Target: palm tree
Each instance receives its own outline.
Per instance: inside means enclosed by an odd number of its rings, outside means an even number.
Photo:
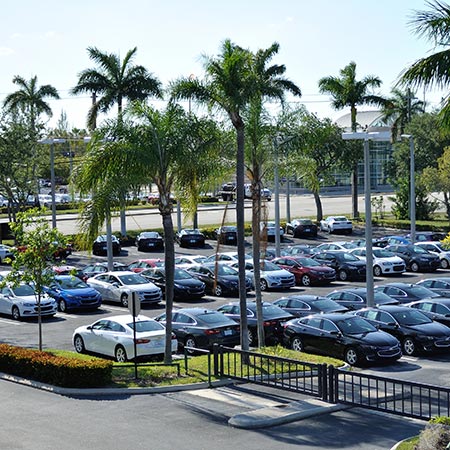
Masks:
[[[413,88],[417,88],[421,86],[428,88],[436,87],[444,89],[450,85],[450,46],[449,32],[450,26],[450,6],[443,2],[436,0],[431,0],[426,3],[432,9],[428,11],[416,11],[415,16],[410,22],[413,32],[420,37],[424,37],[432,43],[436,52],[426,57],[419,59],[401,73],[399,81],[399,84]],[[445,124],[450,124],[450,95],[444,99],[444,104],[441,110],[441,116]]]
[[[367,104],[380,106],[384,105],[385,101],[382,97],[368,93],[370,89],[380,87],[382,82],[378,77],[372,76],[367,76],[358,81],[356,78],[356,62],[351,62],[340,71],[340,77],[329,76],[319,80],[319,89],[321,93],[329,93],[332,97],[332,106],[338,110],[346,107],[350,107],[351,119],[351,128],[354,133],[357,128],[357,106]],[[352,159],[352,203],[353,217],[358,217],[358,177],[357,166],[358,162],[361,158],[361,148]]]

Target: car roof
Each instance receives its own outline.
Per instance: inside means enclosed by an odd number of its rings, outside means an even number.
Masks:
[[[410,304],[429,303],[443,304],[449,306],[450,306],[450,298],[445,297],[435,298],[437,297],[432,297],[428,299],[418,300],[410,303]]]
[[[326,319],[328,319],[332,321],[336,321],[341,320],[344,318],[348,318],[355,317],[354,314],[342,313],[322,313],[318,314],[312,314],[308,316],[304,317],[307,318],[316,317]],[[299,318],[300,321],[303,318]]]
[[[327,299],[328,301],[328,298],[324,296],[320,296],[309,294],[297,294],[295,295],[280,297],[281,298],[275,300],[274,303],[275,301],[284,300],[299,300],[308,302],[313,302],[319,300]]]
[[[121,271],[116,271],[104,272],[97,275],[103,275],[101,276],[108,275],[120,276],[123,275],[139,275],[139,274],[129,270],[125,270]]]
[[[115,321],[122,324],[127,324],[133,321],[133,316],[130,314],[124,314],[122,315],[118,315],[101,318],[98,320],[108,320]],[[144,321],[151,320],[155,320],[147,316],[143,315],[139,314],[141,315],[136,316],[135,320],[138,321]]]

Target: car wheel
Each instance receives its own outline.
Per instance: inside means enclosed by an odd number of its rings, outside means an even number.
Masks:
[[[338,271],[338,277],[340,281],[347,281],[348,279],[348,275],[346,271],[342,269]]]
[[[441,268],[444,269],[448,269],[449,267],[449,261],[445,258],[441,260]]]
[[[67,305],[65,301],[61,299],[58,303],[58,309],[59,311],[64,313],[67,312]]]
[[[417,262],[412,262],[410,266],[412,272],[418,272],[419,270],[419,266]]]
[[[263,279],[261,279],[260,282],[260,287],[261,291],[267,291],[268,287],[267,281]]]
[[[410,356],[414,354],[416,349],[415,346],[413,339],[409,338],[405,338],[402,344],[402,349],[404,354],[408,356]]]
[[[128,307],[128,295],[125,293],[123,293],[120,298],[120,302],[121,306],[126,307]]]
[[[310,286],[311,284],[311,279],[309,275],[302,275],[301,280],[301,284],[304,286]]]
[[[247,332],[248,334],[248,342],[250,346],[255,346],[257,342],[257,340],[256,331],[249,328]]]
[[[351,347],[347,349],[345,353],[345,360],[349,365],[354,366],[359,362],[359,357],[357,351],[352,347]]]
[[[302,352],[304,351],[304,348],[302,340],[299,336],[294,336],[291,341],[291,349],[295,351]]]
[[[74,339],[74,347],[77,353],[84,353],[85,351],[85,347],[84,342],[81,336],[80,335],[76,335]]]
[[[223,292],[223,290],[220,284],[217,284],[214,288],[214,295],[217,296],[222,296]]]
[[[184,346],[188,354],[194,354],[195,352],[196,351],[191,349],[193,348],[197,348],[197,344],[195,339],[193,336],[189,336],[185,339],[185,343]]]
[[[13,306],[11,314],[13,319],[16,320],[20,320],[21,318],[20,311],[18,307],[17,306]]]
[[[115,360],[120,363],[123,363],[127,361],[127,355],[125,350],[123,346],[120,345],[116,347],[115,352]]]
[[[374,276],[378,277],[382,275],[382,269],[378,266],[374,266],[373,271]]]

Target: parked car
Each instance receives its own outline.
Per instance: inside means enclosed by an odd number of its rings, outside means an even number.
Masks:
[[[399,301],[399,303],[409,303],[413,301],[425,299],[441,297],[438,294],[430,290],[423,286],[407,283],[399,283],[390,283],[383,285],[377,286],[374,288],[375,292],[383,292],[389,296]]]
[[[391,245],[410,245],[411,241],[403,236],[395,235],[389,235],[391,236],[386,236],[378,238],[373,241],[373,246],[376,247],[384,248]]]
[[[334,291],[326,295],[327,299],[331,299],[340,305],[352,310],[358,310],[367,307],[367,288],[348,288]],[[374,292],[374,305],[395,304],[399,304],[398,300],[395,299],[382,292]]]
[[[197,264],[201,264],[205,261],[207,257],[203,255],[178,255],[180,256],[175,256],[175,265],[178,267],[182,268],[186,268],[189,266]]]
[[[440,261],[440,267],[443,269],[448,269],[450,266],[450,250],[445,248],[439,241],[422,241],[424,242],[419,242],[415,244],[415,245],[423,248],[429,252],[439,257]]]
[[[303,317],[314,314],[341,312],[341,313],[348,312],[348,309],[329,298],[321,296],[302,294],[304,295],[293,295],[285,297],[282,297],[274,301],[273,304],[281,308],[285,311],[297,317]]]
[[[429,231],[416,231],[415,236],[415,243],[417,243],[425,241],[433,241],[438,242],[443,240],[446,236],[446,234],[441,232]],[[410,233],[405,236],[408,239],[412,238],[411,237]]]
[[[140,359],[146,359],[157,356],[163,356],[165,351],[165,338],[166,330],[164,326],[155,320],[140,314],[133,321],[133,316],[126,314],[99,319],[92,324],[87,326],[81,326],[75,329],[72,337],[72,341],[75,349],[78,353],[90,352],[101,355],[114,358],[117,362],[125,362],[129,360]],[[172,352],[176,352],[178,344],[174,333],[171,343],[171,348]]]
[[[267,188],[261,188],[260,192],[261,200],[264,200],[271,201],[272,196],[272,192]],[[252,199],[251,184],[247,183],[245,184],[244,185],[244,197],[248,199]]]
[[[77,277],[70,275],[57,275],[49,286],[45,288],[46,293],[56,301],[58,306],[58,310],[62,312],[68,312],[74,310],[80,310],[84,309],[93,310],[98,309],[102,303],[102,298],[99,292]]]
[[[10,315],[14,320],[18,320],[35,317],[38,317],[39,311],[35,289],[29,284],[21,283],[16,286],[8,284],[1,289],[0,294],[0,313]],[[40,309],[42,317],[51,317],[55,315],[57,311],[57,305],[54,299],[45,294],[41,295]]]
[[[164,265],[164,261],[160,259],[141,259],[134,261],[128,265],[126,270],[128,270],[132,271],[136,273],[139,273],[145,270],[156,267],[163,267]]]
[[[359,316],[364,318],[369,321],[380,329],[389,333],[400,341],[402,345],[402,350],[404,354],[410,356],[420,351],[429,352],[446,349],[450,349],[450,328],[440,323],[434,321],[418,310],[404,306],[387,305],[376,308],[367,308],[354,312]]]
[[[292,234],[294,238],[307,237],[316,238],[318,233],[318,228],[316,224],[310,219],[306,218],[297,218],[286,224],[286,234]]]
[[[352,366],[358,366],[378,362],[392,362],[398,360],[402,355],[400,343],[394,336],[379,330],[365,319],[353,315],[337,313],[313,315],[302,318],[293,319],[284,325],[284,345],[300,352],[304,351],[314,353],[321,354],[342,359]]]
[[[434,255],[418,245],[408,244],[410,245],[390,245],[384,248],[402,258],[405,262],[407,269],[413,272],[425,271],[434,272],[442,265],[438,256]]]
[[[95,240],[92,248],[93,254],[99,256],[107,254],[107,235],[99,235]],[[112,245],[113,255],[116,256],[120,255],[121,251],[121,245],[119,239],[114,235],[111,236],[112,241]]]
[[[338,233],[351,234],[353,230],[353,224],[351,220],[344,216],[330,216],[320,221],[320,230],[330,233]]]
[[[326,265],[332,268],[336,271],[338,280],[342,281],[363,280],[366,278],[366,264],[355,256],[346,251],[325,251],[313,255],[312,258],[321,264]]]
[[[164,250],[164,243],[163,239],[159,233],[154,231],[146,231],[140,233],[136,238],[135,243],[138,251],[147,251],[160,250],[160,251]]]
[[[306,244],[299,244],[291,246],[287,247],[282,250],[282,255],[285,256],[310,256],[314,253],[312,247]]]
[[[193,265],[187,268],[186,270],[199,280],[205,283],[206,291],[218,296],[222,296],[227,294],[234,295],[238,294],[239,278],[239,274],[237,270],[223,263],[207,263],[199,265]],[[250,277],[246,277],[246,290],[249,291],[254,287]]]
[[[217,240],[220,244],[229,245],[236,245],[237,243],[237,228],[234,226],[222,226],[215,230],[215,233]]]
[[[99,274],[108,272],[108,262],[99,262],[97,263],[89,264],[78,270],[78,277],[85,281],[89,278]],[[125,264],[117,262],[113,262],[113,271],[121,271],[128,270],[128,266]]]
[[[87,284],[99,291],[103,301],[108,301],[118,303],[125,307],[128,307],[128,302],[132,292],[137,292],[141,304],[152,304],[159,303],[162,298],[162,292],[160,288],[156,286],[145,278],[138,274],[130,271],[123,271],[119,272],[108,272],[97,275],[87,280]]]
[[[431,299],[426,299],[417,301],[404,305],[419,310],[430,318],[431,320],[439,322],[447,326],[450,326],[450,298],[435,298]]]
[[[441,296],[446,297],[450,297],[450,277],[440,277],[438,278],[430,278],[421,280],[415,284],[418,286],[422,286],[428,289]]]
[[[357,248],[357,245],[349,241],[343,241],[339,242],[323,243],[311,248],[313,249],[312,250],[313,254],[318,253],[325,251],[350,251]]]
[[[196,229],[183,229],[176,234],[176,241],[179,243],[180,247],[192,248],[205,247],[205,236],[200,230]]]
[[[336,271],[332,268],[325,265],[322,265],[314,259],[307,257],[284,256],[272,260],[273,263],[290,272],[293,274],[298,285],[309,286],[313,284],[328,284],[336,280]]]
[[[178,340],[179,349],[188,348],[212,349],[213,345],[217,343],[221,345],[232,347],[240,343],[240,325],[233,320],[216,311],[203,308],[183,308],[172,312],[172,328]],[[165,324],[167,314],[163,313],[155,318],[158,322]],[[186,350],[190,353],[195,353],[195,350]]]
[[[203,297],[205,294],[205,283],[191,275],[188,271],[179,268],[175,268],[174,275],[174,281],[173,285],[174,291],[174,299],[197,299]],[[166,282],[166,272],[163,266],[143,270],[140,274],[160,288],[165,292]]]
[[[382,248],[373,248],[372,254],[373,256],[373,274],[377,277],[384,275],[401,274],[406,271],[406,263],[402,258],[387,250]],[[366,263],[366,248],[357,248],[349,252]]]
[[[235,250],[231,252],[223,252],[215,253],[207,257],[204,261],[204,263],[215,263],[216,261],[221,263],[228,264],[237,263],[238,261],[238,254]],[[246,253],[245,258],[245,259],[250,260],[252,259],[252,255]]]
[[[270,222],[261,222],[260,225],[260,233],[262,240],[267,239],[267,241],[275,242],[276,232],[276,226],[275,222],[268,221]],[[282,240],[284,234],[284,230],[280,225],[279,230],[280,241],[281,240]]]
[[[265,339],[265,344],[276,343],[282,341],[283,325],[286,321],[292,319],[293,315],[285,311],[281,308],[268,302],[262,302],[262,315]],[[257,342],[257,321],[256,302],[247,302],[246,312],[247,320],[249,345],[255,345]],[[232,302],[218,307],[218,311],[237,322],[240,322],[240,306],[239,302]]]

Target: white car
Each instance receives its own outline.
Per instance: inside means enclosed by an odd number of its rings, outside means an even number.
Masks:
[[[440,258],[441,266],[442,269],[446,269],[450,268],[450,250],[445,248],[439,241],[427,241],[423,242],[416,242],[415,245],[419,246],[432,253],[436,255]]]
[[[273,240],[275,239],[276,231],[276,227],[275,222],[261,222],[260,225],[260,231],[262,235],[268,234],[267,235],[267,239],[269,240]],[[279,234],[280,238],[283,237],[284,233],[284,229],[280,226],[280,230]]]
[[[325,219],[320,221],[320,227],[321,231],[325,231],[329,233],[335,233],[340,232],[348,234],[351,234],[353,230],[353,225],[351,220],[344,216],[330,216]]]
[[[344,242],[335,242],[319,244],[318,246],[314,247],[311,248],[313,254],[318,253],[324,251],[332,251],[337,250],[342,251],[346,251],[348,252],[358,248],[357,245],[351,242],[347,242],[343,241]]]
[[[17,286],[8,285],[1,288],[0,299],[0,313],[4,314],[11,315],[14,320],[19,320],[23,318],[34,317],[38,317],[38,306],[37,295],[33,287],[28,284],[20,284]],[[51,298],[46,294],[41,294],[41,300],[40,304],[41,310],[41,316],[54,316],[57,311],[57,304],[55,300]]]
[[[373,248],[373,272],[374,276],[379,276],[389,274],[400,274],[406,272],[406,266],[404,260],[398,256],[391,252],[382,248]],[[357,248],[349,252],[363,261],[366,261],[366,248]]]
[[[75,329],[72,339],[75,350],[79,353],[91,352],[115,358],[119,362],[125,362],[135,358],[134,341],[134,329],[133,316],[128,314],[99,319],[89,326],[82,326]],[[139,314],[135,319],[136,336],[136,358],[163,355],[165,350],[165,336],[166,330],[164,326],[155,320]],[[178,344],[174,334],[171,343],[171,352],[176,352]]]
[[[175,266],[179,268],[184,268],[184,269],[190,266],[195,265],[201,264],[205,261],[207,257],[203,255],[182,255],[178,256],[175,256]]]
[[[236,252],[222,252],[220,253],[216,253],[211,255],[206,258],[204,262],[207,263],[213,263],[217,261],[226,264],[230,265],[238,262],[238,253]],[[245,254],[245,259],[252,259],[252,255]]]
[[[159,303],[162,298],[162,290],[153,283],[137,273],[130,271],[115,271],[113,272],[106,272],[87,279],[86,283],[100,292],[103,301],[109,301],[119,303],[124,307],[128,307],[128,301],[132,292],[136,292],[142,304],[150,304]]]
[[[261,291],[266,291],[269,289],[288,289],[295,286],[295,277],[293,274],[270,261],[264,260],[260,260],[260,281]],[[245,264],[245,270],[247,274],[253,277],[253,271],[254,267],[252,261],[247,260]],[[231,267],[238,268],[238,263],[234,263]]]

